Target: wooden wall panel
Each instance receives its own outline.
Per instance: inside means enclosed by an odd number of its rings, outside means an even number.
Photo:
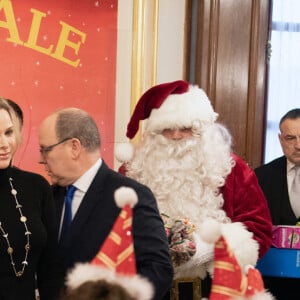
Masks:
[[[246,137],[245,133],[247,128],[247,112],[248,92],[249,70],[250,45],[251,19],[251,1],[239,0],[229,0],[224,1],[220,1],[220,6],[218,20],[218,35],[212,38],[217,39],[218,44],[215,63],[216,64],[215,81],[214,108],[220,113],[219,120],[229,127],[234,137],[234,147],[238,150],[240,155],[246,157]],[[233,6],[237,13],[233,14]]]
[[[269,0],[199,0],[198,13],[197,51],[196,74],[196,83],[206,91],[215,109],[219,114],[219,121],[228,127],[234,137],[234,151],[254,167],[260,164],[262,157],[263,123],[266,80],[265,49],[268,37]]]

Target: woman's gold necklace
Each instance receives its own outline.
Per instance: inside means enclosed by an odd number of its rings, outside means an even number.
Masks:
[[[22,206],[18,201],[17,196],[17,192],[14,187],[13,184],[13,179],[9,177],[9,181],[11,188],[11,193],[13,196],[16,204],[16,208],[19,212],[20,216],[20,220],[23,224],[25,229],[26,244],[25,245],[25,255],[24,259],[21,264],[22,264],[22,268],[18,271],[14,260],[13,255],[14,250],[10,243],[9,239],[8,238],[8,234],[4,229],[2,226],[1,220],[0,223],[0,230],[4,239],[5,239],[8,247],[7,250],[8,254],[9,254],[12,267],[16,276],[16,277],[20,277],[24,274],[25,268],[28,264],[28,255],[30,248],[30,237],[31,233],[28,229],[26,222],[27,220],[26,216],[23,215],[22,210]]]

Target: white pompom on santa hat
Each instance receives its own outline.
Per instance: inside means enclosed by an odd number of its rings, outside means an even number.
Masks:
[[[137,193],[132,188],[123,186],[115,191],[115,203],[122,209],[114,224],[110,233],[103,244],[98,253],[90,263],[79,263],[68,273],[66,281],[67,289],[75,289],[88,281],[94,281],[103,280],[121,287],[134,299],[139,300],[148,300],[152,299],[154,292],[153,285],[145,278],[137,274],[135,256],[133,244],[132,229],[132,209],[138,201]]]
[[[137,103],[127,127],[127,131],[126,135],[129,139],[133,139],[138,131],[140,121],[148,119],[144,130],[147,132],[160,132],[165,129],[180,128],[191,128],[194,121],[198,121],[206,123],[213,123],[217,118],[218,114],[214,112],[212,105],[205,92],[196,85],[192,85],[183,80],[178,80],[171,82],[163,83],[152,87],[143,94]],[[129,161],[132,157],[133,153],[132,147],[121,144],[117,144],[115,151],[115,157],[121,162]]]
[[[209,300],[275,300],[275,298],[268,292],[264,289],[263,281],[259,271],[252,266],[247,266],[245,273],[241,268],[234,254],[228,246],[223,234],[222,236],[221,224],[214,220],[209,220],[203,223],[200,234],[203,240],[209,243],[215,243],[214,252],[214,258],[213,262],[214,266],[212,285],[210,296],[209,295]]]

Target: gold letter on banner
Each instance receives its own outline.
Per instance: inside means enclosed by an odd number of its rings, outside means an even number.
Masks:
[[[84,43],[86,38],[86,34],[71,26],[61,21],[60,23],[62,27],[61,33],[59,39],[55,53],[52,55],[53,57],[73,66],[73,67],[77,67],[80,61],[80,58],[75,61],[68,59],[63,56],[66,45],[67,46],[74,49],[76,55],[78,54],[81,43]],[[70,32],[80,36],[80,40],[76,43],[73,42],[68,39]]]
[[[0,21],[0,27],[8,29],[10,35],[11,36],[6,39],[7,41],[19,44],[23,44],[23,43],[19,36],[18,29],[16,24],[13,10],[12,6],[11,1],[6,0],[2,0],[1,2],[0,0],[0,11],[3,9],[4,14],[6,18],[6,21]]]

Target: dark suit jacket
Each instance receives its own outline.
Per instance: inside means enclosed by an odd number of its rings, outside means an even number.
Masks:
[[[261,187],[267,199],[271,214],[273,225],[296,225],[297,219],[292,210],[289,200],[287,178],[287,161],[284,155],[281,157],[276,159],[267,164],[260,166],[254,170],[258,178]],[[271,277],[263,276],[264,284],[266,289],[270,291],[277,300],[298,299],[300,291],[300,284],[298,278]]]
[[[59,254],[66,270],[72,268],[76,262],[90,262],[99,251],[101,246],[111,230],[115,221],[119,214],[120,210],[116,205],[114,199],[114,191],[122,186],[130,187],[134,189],[138,196],[138,202],[134,208],[133,213],[133,233],[135,254],[138,273],[148,278],[155,286],[155,299],[160,299],[170,287],[172,280],[173,272],[169,254],[168,244],[162,220],[159,214],[155,198],[149,188],[108,168],[103,161],[101,166],[83,199],[81,204],[72,222],[68,239],[60,244]],[[65,188],[54,186],[53,191],[57,207],[57,229],[59,227],[65,192]]]
[[[273,225],[296,225],[297,219],[292,209],[290,204],[288,192],[287,177],[287,161],[284,155],[281,157],[276,159],[267,164],[261,166],[255,169],[255,172],[258,178],[259,183],[267,199],[271,214]]]

